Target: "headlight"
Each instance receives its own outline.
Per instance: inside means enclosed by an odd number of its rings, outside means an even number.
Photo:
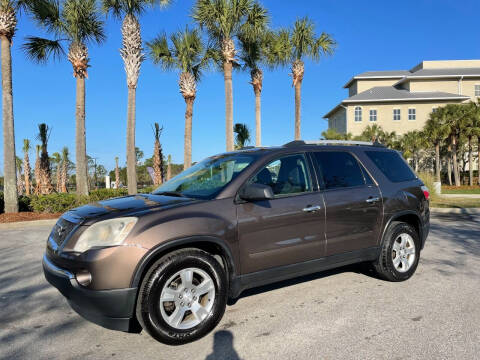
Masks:
[[[75,245],[73,250],[77,252],[84,252],[93,247],[98,247],[113,246],[122,244],[124,240],[130,232],[137,221],[137,217],[123,217],[125,218],[120,218],[102,221],[95,223],[82,233],[82,234]]]

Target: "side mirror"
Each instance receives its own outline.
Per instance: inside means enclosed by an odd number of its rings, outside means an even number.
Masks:
[[[249,184],[242,188],[239,194],[240,198],[247,201],[252,201],[269,200],[274,198],[274,194],[272,189],[270,186],[261,184]]]

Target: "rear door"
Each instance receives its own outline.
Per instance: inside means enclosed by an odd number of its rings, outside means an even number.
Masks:
[[[316,163],[315,167],[320,180],[326,206],[326,229],[325,227],[327,246],[326,255],[339,254],[376,246],[381,227],[383,212],[382,198],[379,189],[365,169],[353,154],[347,151],[337,150],[339,151],[320,151],[311,153]]]
[[[275,194],[275,198],[270,200],[251,202],[242,202],[237,205],[238,227],[238,234],[242,273],[249,273],[285,265],[298,263],[322,257],[325,253],[325,236],[324,232],[325,214],[323,199],[321,192],[315,191],[309,159],[304,153],[282,156],[269,162],[248,181],[252,183],[257,183],[270,186]]]

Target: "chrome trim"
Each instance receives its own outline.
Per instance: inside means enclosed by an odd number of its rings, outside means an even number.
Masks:
[[[51,262],[45,254],[43,257],[43,266],[49,270],[57,275],[68,278],[69,279],[73,279],[75,278],[73,274],[66,270],[58,267]]]

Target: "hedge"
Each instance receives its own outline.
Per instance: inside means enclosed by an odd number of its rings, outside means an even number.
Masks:
[[[54,193],[47,195],[19,196],[19,209],[21,212],[28,211],[32,211],[42,213],[62,213],[79,206],[115,197],[124,196],[128,194],[127,189],[102,189],[91,191],[90,195],[86,196],[79,196],[73,193]],[[0,192],[0,213],[4,213],[4,203],[3,192]],[[145,193],[153,191],[149,188],[144,188],[138,192]]]

